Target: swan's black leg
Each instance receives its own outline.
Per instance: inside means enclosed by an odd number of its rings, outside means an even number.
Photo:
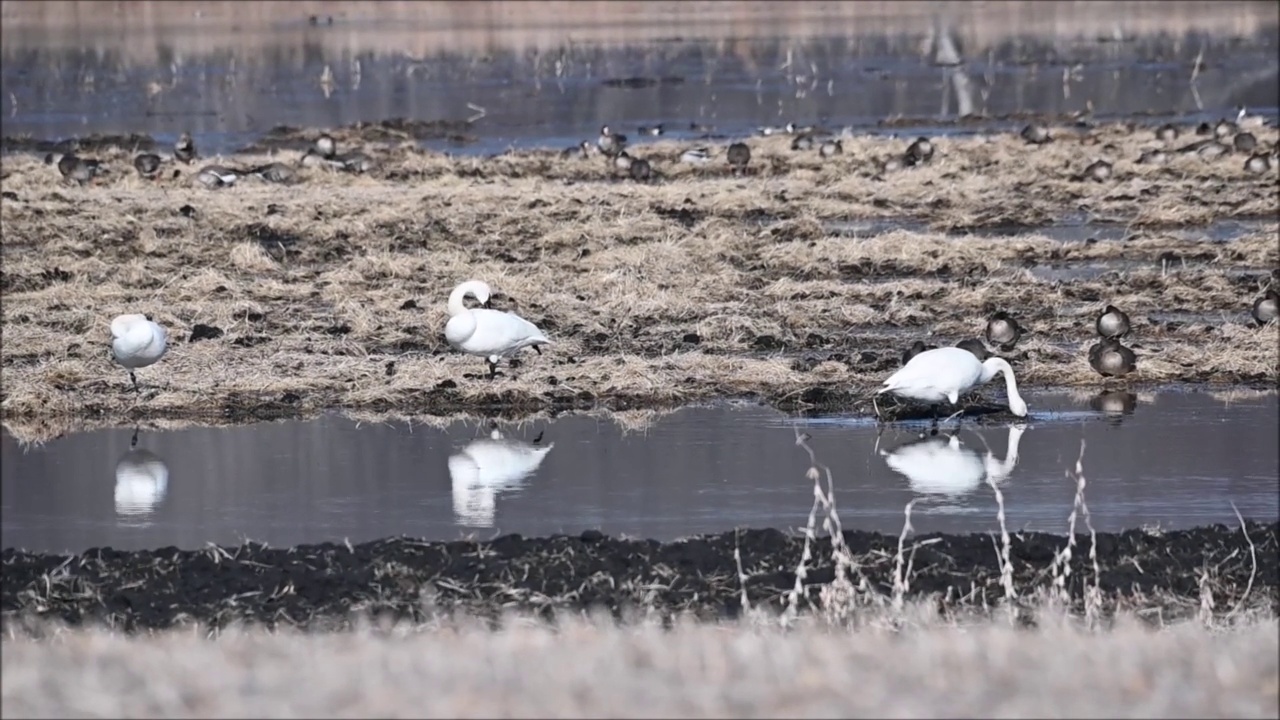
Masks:
[[[534,439],[531,444],[537,445],[542,441],[543,435],[545,431],[540,431],[538,435]]]
[[[540,349],[540,345],[535,344],[532,346],[536,353],[540,355],[542,354]]]
[[[130,446],[131,448],[135,448],[137,446],[140,427],[135,425],[135,429],[131,439]]]
[[[140,393],[140,389],[134,371],[131,370],[129,373],[135,393]]]
[[[497,372],[497,363],[490,360],[486,360],[490,366],[490,370],[489,379],[492,380],[496,378]]]

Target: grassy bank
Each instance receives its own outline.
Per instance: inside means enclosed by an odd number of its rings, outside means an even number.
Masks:
[[[753,395],[778,404],[853,403],[897,367],[901,351],[915,339],[946,345],[979,334],[990,311],[1010,309],[1031,332],[1007,357],[1025,385],[1095,386],[1102,382],[1086,363],[1094,313],[1113,302],[1134,316],[1138,369],[1128,382],[1275,383],[1278,364],[1276,329],[1250,325],[1246,311],[1278,263],[1275,173],[1249,175],[1239,154],[1212,161],[1179,154],[1165,167],[1134,163],[1143,148],[1159,145],[1150,130],[1113,125],[1087,131],[1062,128],[1049,146],[1027,146],[1015,134],[939,139],[932,164],[882,173],[879,162],[904,152],[906,141],[884,137],[849,138],[835,159],[789,149],[789,137],[756,138],[748,177],[727,174],[722,147],[708,169],[677,162],[682,146],[664,142],[635,149],[664,177],[646,185],[618,179],[605,161],[532,151],[487,159],[453,158],[413,148],[384,126],[340,132],[345,147],[362,146],[378,157],[380,168],[362,177],[304,169],[300,184],[284,187],[249,178],[218,192],[189,186],[190,167],[157,183],[139,179],[123,150],[97,148],[111,172],[89,187],[66,186],[55,169],[30,156],[10,156],[3,169],[3,412],[6,421],[64,426],[81,420],[269,416],[338,407],[354,411],[646,407],[726,395]],[[557,344],[490,382],[482,360],[450,353],[444,341],[445,297],[456,282],[484,278],[499,293],[494,302],[539,324]],[[159,365],[141,370],[142,398],[129,391],[127,373],[108,358],[110,318],[124,312],[147,312],[170,330],[171,350]],[[1081,219],[1127,223],[1127,239],[1064,243],[1034,229],[958,237],[953,231]],[[1237,239],[1221,244],[1184,229],[1230,218],[1263,218]],[[842,221],[911,218],[928,225],[868,236],[839,230]],[[1073,179],[1095,155],[1115,161],[1115,177],[1101,184]],[[313,131],[274,136],[279,159],[292,161]],[[1165,310],[1191,313],[1191,321],[1169,323],[1152,315]],[[260,153],[224,160],[245,167],[267,158]],[[1261,127],[1253,131],[1268,148],[1278,133]],[[216,337],[193,341],[199,325],[209,326]]]

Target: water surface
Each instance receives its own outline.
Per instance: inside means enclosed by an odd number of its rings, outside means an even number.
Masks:
[[[296,19],[234,32],[253,42],[220,41],[203,34],[198,20],[158,28],[149,24],[124,25],[95,38],[91,28],[52,27],[6,35],[0,77],[6,136],[25,134],[52,140],[95,133],[147,133],[166,143],[189,130],[206,153],[225,153],[246,145],[274,126],[329,127],[399,118],[464,123],[463,128],[427,145],[456,152],[491,153],[511,147],[568,146],[595,135],[606,122],[641,143],[638,127],[663,124],[669,138],[746,136],[761,125],[820,124],[830,129],[904,133],[972,131],[979,125],[953,123],[963,116],[1005,117],[1023,113],[1089,116],[1096,120],[1150,116],[1193,122],[1234,115],[1238,104],[1270,118],[1279,112],[1277,25],[1266,21],[1254,32],[1207,34],[1190,19],[1176,32],[1079,37],[1024,33],[1015,22],[1002,24],[1003,31],[967,39],[962,31],[951,59],[918,15],[876,25],[874,33],[829,8],[834,22],[799,36],[784,26],[733,26],[714,37],[682,37],[678,29],[630,43],[626,24],[581,41],[569,30],[554,35],[561,43],[524,49],[499,44],[466,52],[432,52],[378,42],[387,32],[407,29],[338,18],[337,24],[307,27],[301,13]],[[1018,121],[980,124],[986,130],[1016,128]],[[715,16],[699,18],[701,28],[717,26]],[[727,21],[737,3],[720,3]],[[809,8],[821,25],[822,3]]]
[[[1087,500],[1097,530],[1114,530],[1146,525],[1169,529],[1235,521],[1233,502],[1248,519],[1277,519],[1278,408],[1275,394],[1233,399],[1202,393],[1163,393],[1144,399],[1121,391],[1108,394],[1032,394],[1030,422],[1009,426],[964,424],[957,437],[928,435],[926,424],[888,425],[879,436],[870,417],[792,418],[765,407],[729,405],[684,409],[658,419],[645,432],[625,432],[612,419],[578,416],[503,428],[495,439],[489,427],[458,423],[442,429],[394,424],[359,424],[337,416],[232,428],[140,433],[137,447],[130,450],[131,428],[68,436],[25,451],[6,433],[1,464],[3,545],[50,551],[81,550],[92,546],[193,548],[249,538],[280,546],[347,538],[354,542],[401,534],[438,539],[516,532],[532,536],[597,528],[607,533],[666,539],[743,527],[803,528],[813,500],[806,453],[794,443],[797,424],[833,475],[844,527],[897,533],[906,503],[916,499],[912,522],[918,531],[988,532],[997,528],[990,476],[1002,490],[1010,528],[1064,532],[1077,487],[1063,472],[1074,466],[1084,438]]]

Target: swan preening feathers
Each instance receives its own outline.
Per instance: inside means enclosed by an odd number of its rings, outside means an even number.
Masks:
[[[994,356],[980,362],[970,350],[954,347],[945,347],[926,351],[914,356],[906,365],[888,377],[876,394],[888,392],[902,398],[924,402],[933,406],[936,421],[937,406],[945,400],[953,405],[958,405],[960,396],[973,388],[994,378],[996,374],[1004,374],[1010,410],[1019,417],[1026,417],[1028,410],[1027,405],[1019,394],[1011,366],[1003,359]]]
[[[136,369],[149,366],[158,361],[167,352],[167,333],[162,327],[143,314],[126,314],[115,317],[111,323],[112,341],[112,353],[115,360],[128,370],[135,392],[140,392],[135,372]]]
[[[488,308],[491,293],[488,285],[482,281],[468,280],[455,287],[448,299],[449,318],[445,328],[445,335],[450,346],[465,353],[486,358],[490,368],[490,378],[496,377],[498,360],[516,354],[521,348],[531,347],[541,355],[540,345],[552,343],[535,325],[515,314]],[[467,296],[473,297],[485,307],[474,309],[467,308],[463,302]]]

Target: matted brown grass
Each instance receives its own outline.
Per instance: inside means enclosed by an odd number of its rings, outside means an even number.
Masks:
[[[1114,629],[1095,633],[1054,617],[1043,617],[1035,630],[1017,630],[998,620],[951,624],[932,620],[859,624],[856,629],[815,624],[788,631],[743,623],[679,623],[669,630],[650,622],[626,627],[572,618],[555,627],[516,620],[495,631],[460,621],[409,631],[317,634],[230,632],[212,641],[185,631],[130,638],[99,630],[67,631],[47,640],[5,639],[0,707],[5,717],[813,717],[1275,717],[1280,708],[1280,649],[1275,618],[1263,617],[1223,631],[1188,622],[1159,629],[1123,617]]]
[[[940,139],[932,165],[880,174],[876,163],[905,149],[904,139],[847,137],[844,154],[828,161],[789,149],[789,137],[752,138],[752,173],[742,178],[726,173],[722,146],[710,168],[697,169],[675,162],[683,146],[667,142],[637,148],[665,177],[648,185],[618,180],[603,159],[566,159],[553,152],[513,153],[494,158],[454,158],[396,143],[362,143],[382,164],[365,177],[304,170],[301,184],[277,187],[249,178],[218,192],[190,187],[187,177],[152,183],[138,178],[124,150],[102,150],[112,172],[90,187],[70,187],[36,157],[8,156],[3,166],[3,412],[6,422],[58,424],[64,419],[177,418],[305,413],[328,407],[367,412],[660,406],[720,396],[754,395],[782,405],[861,399],[897,366],[900,352],[915,338],[943,345],[981,333],[987,313],[1006,308],[1032,331],[1008,356],[1024,384],[1085,386],[1102,383],[1085,360],[1094,314],[1110,301],[1133,315],[1139,367],[1131,382],[1275,383],[1278,331],[1249,325],[1246,311],[1278,263],[1276,174],[1246,175],[1238,154],[1213,162],[1181,155],[1163,168],[1133,163],[1142,148],[1156,145],[1150,130],[1112,125],[1088,132],[1060,129],[1058,142],[1032,148],[1012,134]],[[499,293],[495,302],[541,325],[556,344],[491,382],[481,377],[484,361],[450,352],[443,338],[446,296],[456,282],[483,278]],[[122,312],[147,312],[169,329],[172,349],[158,365],[140,370],[143,397],[129,393],[127,373],[109,360],[109,319]],[[1033,230],[1012,237],[952,236],[947,229],[1045,222],[1082,215],[1131,225],[1127,240],[1064,244]],[[832,222],[867,218],[924,218],[930,229],[859,238],[832,233]],[[1212,243],[1172,229],[1234,217],[1263,218],[1253,231],[1230,243]],[[1115,271],[1070,282],[1045,281],[1028,267],[1117,262]],[[1104,184],[1071,180],[1094,155],[1113,159],[1117,176]],[[1209,313],[1223,321],[1165,325],[1146,317],[1164,309]],[[217,339],[188,342],[197,323],[222,329]],[[1264,146],[1276,143],[1276,129],[1254,128]],[[349,148],[368,131],[339,133]],[[260,155],[227,159],[231,165],[261,162]]]

